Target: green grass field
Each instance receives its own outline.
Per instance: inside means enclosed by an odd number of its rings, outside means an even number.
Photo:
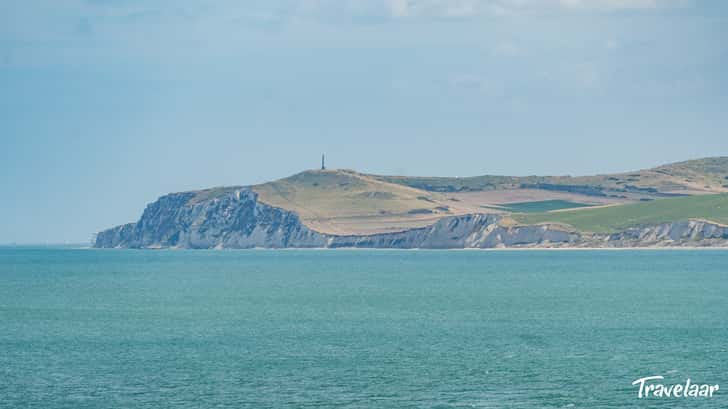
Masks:
[[[654,201],[604,207],[569,210],[565,211],[522,214],[516,214],[512,217],[522,224],[533,224],[547,222],[552,222],[568,224],[580,231],[606,233],[615,232],[631,226],[654,224],[684,220],[692,218],[708,220],[728,225],[728,194],[719,194],[662,199]]]
[[[509,203],[496,206],[488,206],[486,207],[502,210],[504,210],[516,213],[536,213],[567,209],[580,208],[592,206],[592,205],[563,200],[546,200],[542,201],[533,201],[527,202]]]

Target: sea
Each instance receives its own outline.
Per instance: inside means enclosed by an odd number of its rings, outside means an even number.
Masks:
[[[728,408],[728,250],[528,250],[519,251],[355,250],[100,250],[63,246],[0,246],[0,408],[620,408]],[[665,386],[690,383],[721,386],[712,397],[639,397],[635,380],[658,375]]]

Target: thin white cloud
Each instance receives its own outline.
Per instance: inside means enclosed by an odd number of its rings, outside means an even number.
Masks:
[[[672,0],[560,0],[559,2],[561,6],[565,8],[594,9],[611,9],[615,10],[624,9],[653,9],[663,7],[673,7],[685,2]]]
[[[56,42],[69,36],[80,36],[155,37],[173,32],[175,36],[205,29],[220,32],[229,26],[269,30],[281,30],[288,26],[302,22],[314,22],[318,24],[339,26],[425,19],[454,19],[484,16],[495,17],[546,12],[550,14],[569,13],[598,13],[616,10],[637,10],[645,12],[656,9],[691,5],[689,0],[247,0],[243,2],[232,0],[209,1],[201,0],[176,0],[154,1],[128,0],[39,0],[32,2],[17,2],[0,17],[0,38],[44,42],[50,39]],[[500,50],[509,55],[508,47]],[[136,25],[132,32],[127,26]]]
[[[400,19],[420,17],[437,17],[446,18],[469,17],[481,15],[505,15],[536,11],[598,11],[625,10],[645,10],[689,5],[689,0],[297,0],[296,9],[314,15],[343,12],[358,15],[369,13],[381,17],[393,19]]]

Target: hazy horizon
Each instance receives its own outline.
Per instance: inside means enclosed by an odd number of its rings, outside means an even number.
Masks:
[[[0,204],[0,243],[87,243],[94,232],[137,219],[146,204],[166,193],[226,185],[256,184],[317,167],[323,152],[330,168],[349,168],[366,173],[433,176],[602,174],[643,169],[689,159],[728,155],[726,107],[728,103],[728,4],[685,0],[430,0],[418,2],[403,0],[270,0],[266,1],[148,0],[44,0],[33,2],[5,2],[0,17],[0,181],[6,192]]]

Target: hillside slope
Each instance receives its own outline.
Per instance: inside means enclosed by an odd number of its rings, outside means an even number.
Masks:
[[[583,232],[606,233],[614,233],[635,226],[653,225],[693,219],[702,219],[717,223],[728,224],[728,194],[717,194],[663,199],[653,201],[601,207],[526,214],[516,214],[512,216],[518,222],[527,225],[542,223],[556,223],[565,224]]]
[[[399,231],[428,225],[446,216],[479,213],[507,213],[541,204],[560,203],[564,208],[627,203],[689,195],[711,194],[728,192],[728,157],[715,157],[676,163],[639,171],[590,176],[482,176],[461,178],[384,176],[361,174],[351,170],[310,170],[276,181],[253,186],[261,202],[297,213],[305,225],[316,231],[329,234],[370,234]]]
[[[445,195],[379,180],[350,170],[310,170],[276,181],[251,187],[258,195],[260,201],[269,205],[292,211],[298,214],[304,224],[316,231],[331,234],[370,234],[405,230],[432,224],[442,217],[470,213],[476,213],[481,210],[448,199]]]
[[[204,200],[195,200],[195,193],[191,192],[166,195],[148,206],[137,222],[115,227],[98,233],[94,246],[98,248],[179,248],[193,249],[252,248],[330,248],[345,247],[368,248],[430,248],[435,249],[519,247],[634,247],[657,246],[728,246],[728,227],[709,222],[692,220],[626,229],[614,234],[599,234],[578,232],[556,224],[518,225],[504,223],[504,216],[488,214],[473,214],[443,217],[431,225],[404,231],[369,235],[330,235],[317,232],[306,227],[295,213],[258,202],[258,194],[246,187]]]
[[[488,175],[462,178],[444,177],[371,176],[380,180],[435,192],[467,192],[530,188],[577,193],[600,197],[622,197],[626,199],[654,198],[678,195],[706,194],[728,192],[728,157],[714,157],[675,163],[638,171],[590,176],[527,176],[521,177]]]
[[[368,175],[349,170],[310,170],[279,180],[252,186],[219,187],[167,195],[148,207],[139,223],[108,230],[102,237],[110,242],[140,243],[145,246],[158,242],[172,246],[176,239],[190,246],[205,246],[218,240],[220,245],[284,245],[290,236],[279,236],[278,227],[295,219],[302,225],[297,230],[286,227],[294,236],[309,232],[313,241],[319,244],[324,236],[358,237],[395,233],[432,226],[446,218],[477,214],[499,215],[498,223],[504,226],[525,226],[546,223],[565,227],[571,231],[605,234],[622,231],[626,228],[701,219],[720,224],[728,221],[728,169],[728,158],[708,158],[672,164],[630,173],[578,177],[562,176],[527,177],[485,176],[466,178],[424,178]],[[238,236],[234,232],[239,226],[248,226],[248,219],[260,217],[260,211],[279,221],[262,220],[253,224],[263,229],[251,236]],[[209,236],[217,229],[225,234],[225,239]],[[242,209],[250,210],[255,214],[231,214]],[[165,213],[170,209],[175,209],[175,218]],[[219,207],[228,202],[236,204],[227,208]],[[244,204],[243,198],[256,205]],[[174,205],[165,204],[174,198]]]

